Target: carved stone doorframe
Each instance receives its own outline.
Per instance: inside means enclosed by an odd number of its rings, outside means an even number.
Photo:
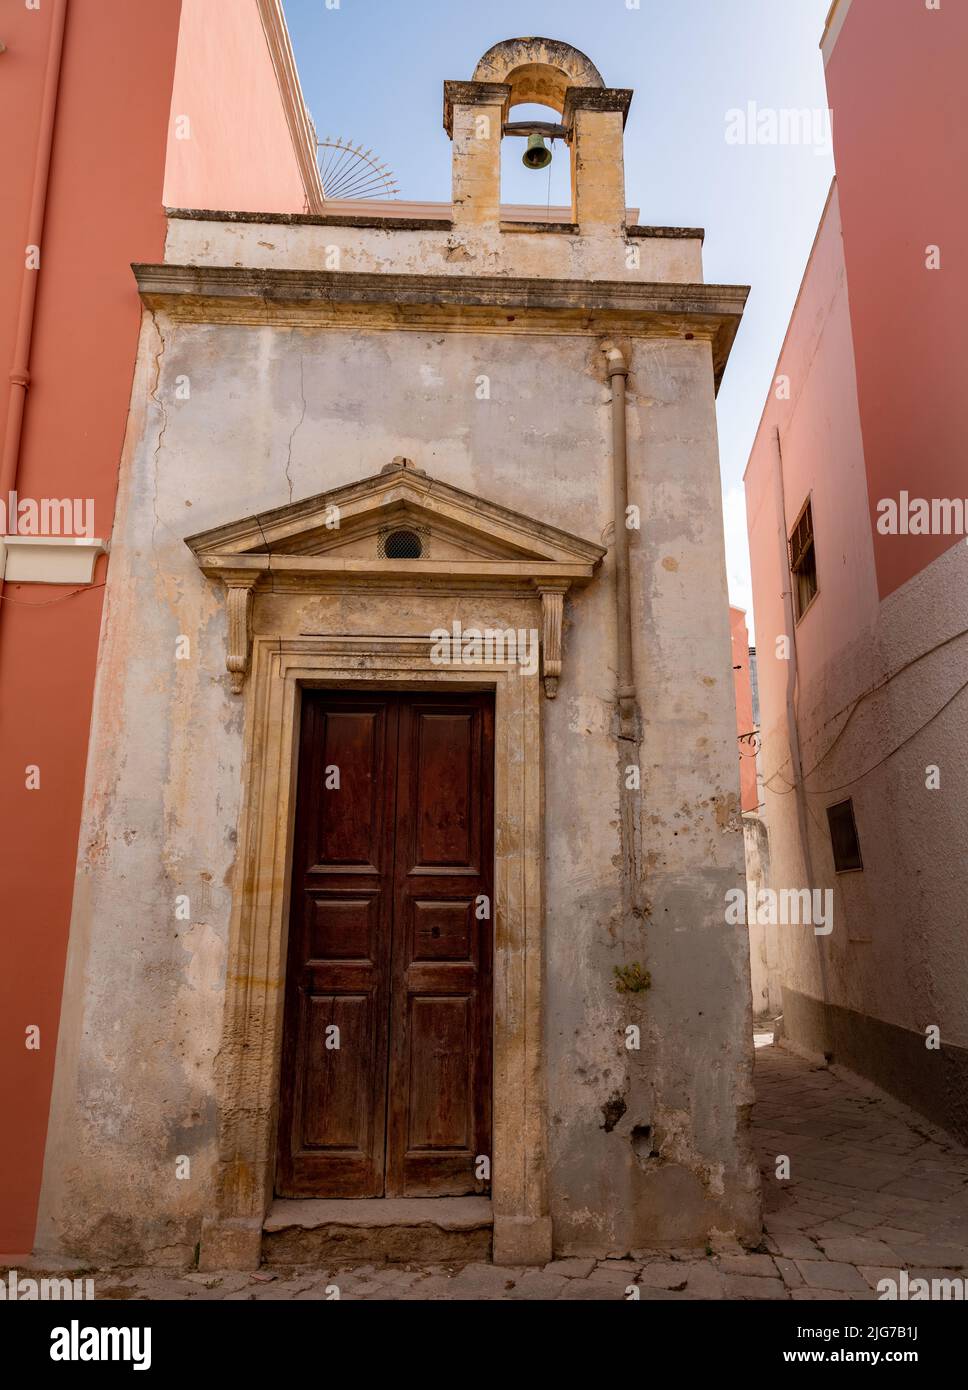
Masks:
[[[446,668],[432,662],[430,639],[315,636],[286,638],[258,636],[253,639],[250,677],[247,683],[243,803],[226,977],[222,1042],[217,1065],[219,1154],[214,1210],[203,1220],[200,1268],[257,1268],[265,1216],[272,1201],[301,688],[493,690],[495,697],[494,1064],[492,1183],[494,1261],[539,1264],[551,1258],[552,1246],[547,1187],[546,1097],[543,1058],[543,794],[540,681],[513,664]]]

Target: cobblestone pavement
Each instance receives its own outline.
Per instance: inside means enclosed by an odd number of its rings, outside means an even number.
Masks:
[[[723,1245],[714,1250],[636,1251],[626,1259],[559,1259],[539,1269],[476,1264],[460,1267],[428,1265],[262,1271],[257,1274],[114,1270],[94,1275],[96,1296],[103,1299],[260,1299],[527,1300],[690,1299],[867,1300],[877,1298],[876,1285],[883,1278],[946,1278],[968,1274],[968,1153],[901,1106],[775,1045],[758,1048],[755,1138],[764,1181],[765,1235],[756,1252]],[[777,1158],[790,1157],[790,1179],[777,1180]]]

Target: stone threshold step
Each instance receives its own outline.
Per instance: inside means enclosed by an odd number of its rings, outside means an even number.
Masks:
[[[491,1200],[487,1197],[468,1196],[458,1197],[346,1199],[274,1199],[264,1223],[264,1232],[272,1232],[296,1226],[309,1230],[328,1225],[361,1227],[410,1226],[434,1225],[444,1230],[468,1230],[491,1226],[493,1221]]]
[[[488,1197],[354,1199],[275,1199],[263,1225],[263,1261],[268,1264],[286,1265],[308,1263],[441,1261],[463,1263],[489,1259],[491,1250],[492,1206]]]

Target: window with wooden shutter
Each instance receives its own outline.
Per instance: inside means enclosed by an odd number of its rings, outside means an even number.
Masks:
[[[790,570],[793,578],[793,589],[796,615],[798,619],[803,615],[818,591],[813,525],[811,505],[809,499],[802,508],[788,541]]]

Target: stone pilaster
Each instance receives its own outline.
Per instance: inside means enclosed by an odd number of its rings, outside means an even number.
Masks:
[[[452,180],[453,217],[457,226],[498,226],[500,214],[501,141],[504,121],[510,96],[510,87],[501,83],[447,82],[445,86],[444,124],[453,141]]]

